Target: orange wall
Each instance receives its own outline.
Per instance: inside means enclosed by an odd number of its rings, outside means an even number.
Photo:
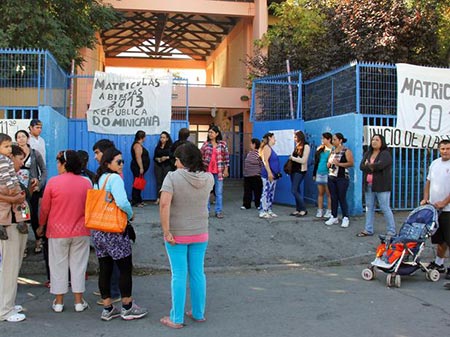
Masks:
[[[247,54],[251,56],[252,50],[251,22],[249,20],[241,19],[241,20],[213,53],[207,62],[207,83],[218,84],[222,86],[235,87],[245,87],[247,70],[243,62]]]

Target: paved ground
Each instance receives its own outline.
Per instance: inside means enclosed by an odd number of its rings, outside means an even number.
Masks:
[[[178,332],[159,325],[159,318],[168,313],[170,308],[170,277],[167,273],[134,277],[134,291],[138,304],[150,308],[150,314],[144,319],[128,322],[118,319],[105,323],[98,318],[102,309],[94,304],[97,297],[91,294],[96,288],[96,278],[91,278],[87,283],[86,299],[91,304],[91,308],[82,313],[74,313],[72,297],[67,295],[65,311],[59,314],[52,312],[50,308],[52,297],[42,285],[21,285],[17,301],[27,308],[27,320],[18,324],[0,323],[1,336],[15,337],[28,336],[40,337],[57,336],[73,337],[86,336],[138,336],[235,337],[282,337],[286,336],[299,337],[336,337],[363,336],[414,337],[447,336],[450,325],[450,291],[442,289],[442,281],[434,283],[425,280],[423,272],[413,277],[404,278],[402,287],[397,289],[385,287],[383,275],[371,282],[363,281],[359,276],[362,266],[348,266],[334,267],[312,267],[278,271],[256,271],[208,273],[207,323],[194,323],[186,319],[187,326]],[[22,281],[43,281],[43,277],[39,275]]]
[[[414,337],[447,335],[450,324],[450,292],[443,288],[444,279],[434,283],[425,280],[424,274],[419,271],[415,276],[403,277],[401,289],[385,287],[385,274],[379,272],[376,280],[368,282],[361,279],[360,272],[374,257],[376,247],[379,241],[377,237],[358,238],[354,235],[363,228],[364,217],[352,217],[350,227],[344,230],[338,226],[326,227],[323,222],[314,218],[315,209],[311,207],[308,216],[302,219],[290,217],[291,207],[276,205],[274,210],[280,217],[270,220],[259,220],[256,209],[240,211],[242,191],[241,182],[226,181],[224,219],[210,218],[210,242],[206,260],[208,281],[207,323],[201,324],[186,321],[187,325],[182,331],[174,331],[160,325],[158,320],[170,310],[170,276],[159,224],[158,207],[152,204],[136,210],[135,226],[138,238],[134,248],[134,261],[137,268],[134,280],[134,292],[137,303],[150,309],[149,316],[139,321],[126,322],[119,319],[109,322],[99,321],[101,308],[94,304],[98,298],[91,293],[97,288],[95,275],[90,275],[85,296],[92,308],[82,313],[74,313],[72,296],[67,296],[65,311],[59,315],[50,310],[52,297],[42,285],[45,280],[41,255],[31,254],[25,259],[17,302],[26,306],[27,320],[19,324],[0,323],[1,336],[106,336],[210,336],[222,337],[235,336],[285,336],[326,337],[371,336]],[[383,216],[377,215],[376,233],[384,233]],[[407,212],[395,213],[398,228],[407,216]],[[434,252],[428,247],[424,254],[426,260],[432,258]],[[96,263],[93,255],[89,268],[95,272]]]
[[[308,215],[303,218],[296,218],[288,215],[294,208],[275,204],[274,211],[280,217],[268,220],[258,218],[257,209],[241,210],[242,200],[242,181],[230,181],[225,182],[224,205],[224,219],[210,218],[210,240],[205,264],[211,270],[235,270],[269,268],[283,268],[296,265],[340,265],[369,262],[374,258],[375,250],[379,242],[377,235],[365,238],[358,238],[354,235],[364,228],[364,216],[350,218],[350,227],[345,229],[336,225],[329,227],[324,225],[324,219],[315,219],[315,209],[311,204]],[[133,258],[136,267],[151,271],[168,270],[168,261],[165,253],[159,221],[159,207],[150,202],[143,208],[134,208],[136,213],[134,224],[138,237],[133,249]],[[42,256],[33,254],[30,247],[30,254],[24,261],[23,274],[34,274],[43,272]],[[378,235],[385,232],[384,220],[381,214],[377,214],[375,227]],[[408,212],[396,212],[395,216],[398,229],[407,216]],[[96,258],[91,254],[90,272],[96,272]],[[433,256],[431,249],[426,249],[425,256]]]

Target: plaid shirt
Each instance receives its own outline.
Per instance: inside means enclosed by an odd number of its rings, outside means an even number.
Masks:
[[[229,166],[229,154],[227,145],[225,141],[218,141],[216,147],[217,155],[218,177],[219,180],[223,180],[223,170]],[[206,168],[208,167],[212,156],[213,150],[213,146],[211,142],[205,142],[202,147],[201,150],[203,161]]]

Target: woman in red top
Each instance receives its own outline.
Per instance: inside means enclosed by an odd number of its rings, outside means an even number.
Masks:
[[[59,152],[56,158],[59,175],[52,178],[47,183],[41,203],[38,234],[42,236],[46,225],[46,236],[48,237],[50,274],[50,292],[56,296],[51,308],[56,312],[62,312],[64,308],[63,297],[68,291],[68,270],[70,270],[72,292],[74,293],[75,311],[80,312],[85,310],[89,306],[83,298],[83,294],[85,290],[85,276],[89,255],[89,241],[90,231],[85,228],[85,206],[87,190],[92,188],[91,183],[80,174],[82,165],[80,158],[74,150],[67,150]]]
[[[208,172],[213,174],[215,183],[214,190],[216,198],[215,205],[215,216],[220,219],[223,218],[222,199],[223,201],[223,179],[229,176],[229,154],[226,142],[222,140],[221,132],[217,126],[214,125],[209,127],[207,141],[202,145],[201,151],[204,164]],[[208,202],[208,211],[210,207]]]

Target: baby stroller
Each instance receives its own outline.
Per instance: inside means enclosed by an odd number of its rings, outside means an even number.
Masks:
[[[363,270],[361,274],[362,278],[367,281],[375,279],[377,268],[387,274],[386,281],[387,287],[401,287],[401,275],[412,275],[419,269],[426,273],[426,279],[435,282],[439,280],[440,276],[439,271],[427,267],[428,263],[425,264],[420,261],[420,256],[424,249],[426,240],[438,230],[438,213],[435,207],[430,204],[419,207],[411,211],[401,228],[397,236],[379,235],[381,242],[377,249],[375,260],[371,262],[371,266]]]

